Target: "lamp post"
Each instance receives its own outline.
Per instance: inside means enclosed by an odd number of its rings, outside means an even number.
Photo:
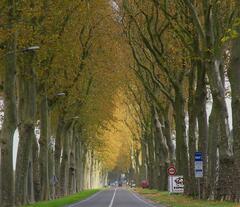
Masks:
[[[1,56],[0,58],[2,58],[8,55],[16,54],[21,53],[32,52],[40,49],[40,46],[34,45],[36,46],[32,46],[20,49],[13,49],[13,50],[6,53]]]

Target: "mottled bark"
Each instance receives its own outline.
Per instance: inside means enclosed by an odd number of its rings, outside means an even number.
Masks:
[[[40,147],[40,155],[39,159],[40,163],[40,167],[41,185],[41,200],[48,200],[49,198],[49,184],[48,165],[48,147],[49,143],[48,124],[48,101],[46,96],[43,96],[40,105],[40,137],[39,141]]]
[[[15,46],[16,48],[15,37],[11,37],[7,42],[7,50],[10,53],[6,55],[5,65],[4,90],[4,119],[1,132],[0,143],[1,160],[0,171],[1,188],[0,189],[0,202],[3,207],[14,206],[14,196],[13,187],[14,183],[13,172],[13,165],[12,161],[13,159],[12,155],[13,141],[13,137],[16,127],[16,107],[15,84],[16,62]],[[9,11],[11,17],[13,11]]]
[[[141,140],[141,153],[142,161],[140,169],[140,179],[143,180],[148,180],[147,164],[147,149],[145,141],[142,137]]]
[[[189,128],[188,132],[189,144],[188,142],[189,148],[189,185],[188,185],[185,193],[193,196],[197,195],[197,183],[195,177],[195,170],[194,165],[195,161],[196,143],[196,134],[197,120],[197,116],[195,100],[195,95],[196,75],[196,68],[193,67],[189,76],[189,92],[188,97],[189,95],[188,104],[188,110],[189,124],[188,122]]]
[[[76,162],[75,164],[76,158],[75,160],[76,152],[75,153],[76,138],[75,133],[74,126],[73,126],[70,133],[70,140],[69,147],[70,145],[69,154],[69,173],[68,190],[69,194],[73,194],[76,193]]]
[[[54,158],[55,164],[55,174],[59,182],[60,178],[60,162],[62,146],[63,133],[63,129],[64,125],[63,117],[60,115],[58,119],[56,135],[55,146]],[[59,197],[60,195],[60,183],[58,182],[55,187],[56,187],[55,189],[56,197]]]
[[[33,183],[34,191],[35,201],[39,201],[41,197],[40,195],[41,193],[40,175],[39,162],[39,149],[37,141],[37,139],[33,139],[33,147],[32,145],[33,151],[32,149],[33,156],[32,154],[33,160]]]
[[[175,111],[175,117],[176,137],[176,162],[177,174],[182,176],[183,174],[185,182],[184,180],[186,187],[189,183],[188,182],[188,172],[189,168],[188,163],[188,150],[186,140],[187,142],[186,133],[185,114],[185,100],[184,100],[181,88],[179,88],[176,90],[174,107]]]
[[[35,87],[36,87],[35,74],[34,70],[32,66],[33,64],[34,52],[30,51],[24,53],[22,59],[23,61],[20,67],[18,75],[18,93],[19,97],[18,110],[18,115],[19,143],[17,160],[16,173],[16,193],[15,191],[16,203],[18,205],[22,205],[27,203],[28,181],[28,175],[29,161],[31,155],[31,151],[33,139],[36,139],[34,131],[35,127],[34,122],[35,124],[35,104],[36,106],[35,96],[36,92]]]
[[[75,129],[75,149],[76,157],[75,155],[76,171],[76,192],[82,191],[81,190],[81,166],[82,168],[81,164],[82,160],[81,151],[81,147],[80,134],[78,129]]]
[[[169,105],[165,107],[163,113],[162,111],[163,115],[163,120],[162,122],[164,123],[163,132],[164,136],[165,136],[169,151],[170,162],[174,164],[175,164],[176,158],[175,153],[175,149],[172,139],[171,133],[171,129],[169,119]]]
[[[198,120],[198,151],[202,152],[203,158],[203,178],[201,182],[201,190],[202,196],[203,198],[207,198],[207,189],[208,191],[207,182],[207,165],[208,145],[208,131],[207,114],[206,110],[207,92],[205,80],[206,79],[205,68],[200,65],[198,65],[197,79],[196,100],[197,122]]]
[[[206,64],[206,70],[214,103],[216,108],[220,129],[219,150],[219,182],[217,194],[218,199],[230,200],[232,192],[231,173],[232,172],[228,169],[232,169],[233,165],[233,160],[231,149],[229,145],[229,137],[228,113],[225,100],[225,90],[222,78],[220,69],[221,65],[221,57],[220,59],[221,50],[217,53],[212,52],[217,48],[220,50],[219,45],[220,43],[216,41],[216,35],[214,32],[215,25],[213,13],[211,6],[209,1],[205,0],[203,2],[204,20],[205,26],[206,39],[204,40],[206,48],[205,56]]]
[[[157,188],[156,181],[157,177],[156,179],[155,169],[155,165],[154,160],[155,160],[154,155],[154,149],[153,136],[154,135],[150,134],[145,136],[147,136],[146,140],[147,138],[148,153],[149,161],[148,166],[149,178],[149,182],[150,188]]]
[[[230,170],[233,166],[233,159],[231,150],[229,143],[230,134],[228,122],[228,114],[225,99],[225,90],[222,85],[221,78],[219,72],[220,62],[216,59],[210,66],[209,64],[208,75],[209,79],[214,103],[216,108],[218,120],[220,128],[219,147],[219,182],[218,189],[217,194],[218,192],[218,198],[221,199],[227,200],[231,199],[232,191],[232,183],[231,179],[232,175]]]
[[[60,169],[60,194],[61,196],[65,196],[68,195],[68,185],[69,167],[69,140],[68,127],[65,126],[65,128],[63,134],[63,146],[62,159]]]
[[[217,154],[217,149],[219,138],[219,124],[217,118],[217,111],[215,105],[216,104],[213,104],[211,113],[209,118],[209,122],[208,141],[208,158],[207,167],[208,171],[207,176],[207,190],[208,190],[207,194],[208,196],[211,200],[215,198],[216,194],[216,185],[219,175],[217,172],[217,163],[218,159]]]
[[[240,202],[240,187],[239,189],[240,183],[240,37],[237,38],[232,41],[231,59],[231,63],[230,68],[228,72],[231,86],[232,100],[232,111],[233,133],[233,137],[234,163],[234,173],[233,175],[234,179],[233,198],[236,202]],[[238,24],[237,31],[239,35],[240,33],[240,28]],[[240,1],[236,1],[239,9],[240,3]],[[240,12],[238,9],[238,19],[240,16]]]
[[[167,168],[169,165],[169,153],[168,148],[165,137],[163,135],[162,129],[162,125],[160,122],[158,113],[156,109],[155,107],[152,112],[154,117],[155,137],[155,143],[156,163],[157,175],[157,179],[158,189],[162,191],[167,190],[167,185],[168,181],[167,174]]]
[[[31,148],[30,151],[29,161],[28,170],[28,174],[27,189],[27,194],[28,198],[27,199],[28,203],[34,203],[35,201],[34,191],[33,176],[33,159],[32,155],[33,151],[32,152],[33,148]],[[35,137],[33,136],[32,138],[34,139]],[[33,144],[33,139],[32,142]]]

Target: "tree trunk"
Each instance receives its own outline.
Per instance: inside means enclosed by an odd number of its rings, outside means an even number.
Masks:
[[[41,200],[48,200],[49,198],[49,184],[48,165],[48,146],[49,142],[48,127],[48,101],[46,96],[43,96],[40,105],[40,137],[39,141],[40,147],[40,166],[41,186]]]
[[[39,149],[37,141],[38,140],[34,138],[33,141],[33,151],[32,149],[33,156],[32,154],[33,158],[33,181],[34,191],[35,201],[40,201],[41,195],[40,196],[41,192],[41,188],[40,177],[39,158]]]
[[[156,108],[153,109],[154,116],[155,136],[155,141],[156,161],[158,163],[156,163],[158,174],[157,179],[158,185],[158,189],[162,191],[167,190],[167,185],[168,181],[167,174],[167,168],[169,164],[169,152],[167,144],[164,136],[163,135],[162,128],[162,124],[160,123],[159,116],[157,112]]]
[[[28,181],[27,181],[28,183],[27,188],[28,202],[30,203],[34,203],[35,201],[34,190],[33,175],[33,148],[31,148],[30,151],[29,163],[28,168]],[[34,136],[33,138],[35,138]],[[33,143],[33,140],[32,141]]]
[[[179,88],[174,91],[176,91],[175,96],[175,100],[174,107],[176,115],[175,116],[176,136],[176,163],[177,173],[178,175],[182,175],[184,176],[184,180],[185,186],[189,185],[188,180],[188,173],[189,169],[188,158],[188,149],[186,141],[187,141],[186,134],[185,115],[185,102],[183,98],[182,90],[183,89]]]
[[[149,169],[148,167],[149,177],[149,182],[150,188],[155,189],[153,188],[157,188],[156,183],[156,176],[154,172],[155,172],[154,167],[155,169],[154,159],[155,161],[154,156],[154,149],[153,138],[152,133],[148,135],[147,136],[146,140],[147,138],[148,153],[149,161],[148,165]]]
[[[161,113],[163,113],[163,120],[164,126],[163,130],[164,136],[165,136],[169,151],[170,161],[173,164],[175,164],[176,160],[175,152],[175,148],[172,140],[171,134],[171,130],[169,120],[169,105],[165,107],[165,111]]]
[[[234,189],[233,198],[236,202],[240,202],[240,187],[239,189],[240,183],[240,123],[240,83],[240,39],[239,37],[235,39],[234,38],[232,45],[231,61],[231,65],[229,71],[228,71],[230,83],[231,84],[232,102],[232,111],[233,133],[234,159]],[[240,28],[238,25],[237,29],[238,35],[240,32]],[[238,7],[240,6],[240,2],[238,0],[237,3]],[[238,10],[238,17],[240,16],[240,12]]]
[[[58,181],[55,186],[56,187],[55,189],[56,197],[59,197],[60,195],[60,182],[59,184],[60,178],[60,164],[61,154],[62,146],[63,132],[64,124],[63,117],[60,115],[58,119],[57,129],[56,133],[55,150],[54,154],[55,164],[55,175]]]
[[[13,138],[17,123],[16,118],[16,107],[15,84],[16,62],[16,56],[15,52],[16,48],[16,38],[14,34],[7,42],[7,49],[8,53],[6,56],[5,64],[4,81],[4,119],[1,132],[0,147],[0,153],[1,151],[0,160],[0,181],[1,185],[0,192],[0,202],[3,207],[14,206],[14,192],[13,188],[14,184],[13,168],[13,164],[12,160],[13,160],[12,154],[13,148]],[[9,12],[9,19],[15,14],[12,8],[14,8],[12,1],[8,1],[8,5],[10,9]]]
[[[205,68],[201,67],[199,64],[198,68],[196,96],[196,108],[197,112],[198,130],[199,134],[198,137],[198,149],[201,153],[202,151],[203,159],[203,178],[201,184],[201,190],[203,198],[207,198],[207,165],[208,145],[208,130],[207,117],[206,108],[207,92],[205,80],[206,76],[205,72]]]
[[[69,155],[69,179],[68,190],[69,194],[73,194],[76,193],[76,165],[75,160],[76,151],[75,153],[76,138],[75,133],[74,126],[73,126],[70,132],[70,140],[69,146],[70,144]]]
[[[189,127],[188,133],[189,139],[189,174],[189,183],[188,187],[190,187],[186,189],[186,194],[194,196],[197,195],[197,183],[195,177],[195,172],[194,174],[195,169],[194,165],[195,161],[196,143],[196,134],[197,120],[197,116],[195,100],[195,90],[196,74],[195,68],[193,67],[190,74],[189,79],[189,96],[188,107]]]
[[[216,60],[209,66],[212,67],[208,69],[208,76],[210,81],[210,85],[214,103],[216,107],[217,114],[218,120],[220,127],[219,153],[219,177],[218,194],[218,198],[222,200],[230,200],[232,193],[232,183],[231,178],[232,176],[231,171],[233,163],[233,159],[229,141],[230,135],[229,127],[228,122],[228,114],[225,99],[225,90],[222,85],[220,73],[219,74],[220,61]]]
[[[62,159],[60,169],[60,192],[61,196],[66,196],[68,193],[68,187],[67,189],[68,183],[67,184],[68,178],[68,162],[69,156],[68,158],[69,141],[68,133],[65,131],[63,134],[63,146]]]
[[[18,113],[19,121],[18,119],[19,133],[19,143],[17,160],[16,175],[16,191],[15,195],[16,199],[16,205],[22,205],[27,203],[27,194],[28,190],[27,189],[29,160],[31,155],[31,151],[33,139],[36,139],[34,131],[36,126],[34,125],[35,119],[35,104],[36,106],[35,97],[36,92],[35,87],[36,85],[34,68],[33,70],[32,65],[34,56],[34,52],[30,51],[24,54],[23,60],[23,64],[20,68],[18,76],[18,87],[19,93],[18,91],[19,96]]]
[[[207,170],[208,168],[207,181],[208,191],[207,193],[208,197],[212,200],[215,198],[216,194],[216,182],[219,176],[219,175],[217,172],[217,159],[218,161],[217,153],[217,149],[219,138],[219,124],[217,118],[217,111],[214,103],[212,106],[212,110],[209,118],[209,122],[208,141],[208,155]]]
[[[141,140],[141,148],[142,162],[140,170],[140,179],[143,180],[148,180],[147,165],[147,149],[145,141],[142,137]]]
[[[214,31],[215,25],[212,8],[209,1],[205,0],[201,3],[203,3],[204,18],[206,38],[204,41],[206,47],[204,52],[206,63],[206,71],[208,76],[213,99],[216,109],[216,115],[217,115],[220,128],[219,153],[219,183],[218,187],[217,194],[218,199],[225,200],[231,199],[232,191],[232,185],[231,176],[232,178],[231,170],[229,170],[233,168],[233,159],[231,149],[229,143],[229,135],[228,114],[225,99],[225,93],[224,82],[221,76],[221,59],[220,57],[221,51],[217,53],[213,53],[218,49],[221,50],[217,44],[221,44],[216,40],[216,35]]]

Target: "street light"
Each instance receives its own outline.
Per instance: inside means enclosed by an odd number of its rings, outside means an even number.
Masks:
[[[4,58],[5,56],[10,55],[16,53],[22,53],[26,52],[35,51],[40,49],[40,46],[36,46],[38,45],[34,46],[31,46],[26,48],[15,50],[17,49],[8,52],[4,54],[1,56],[0,57],[0,58]]]
[[[59,92],[61,93],[57,93],[56,96],[65,96],[67,94],[63,92]]]
[[[80,119],[80,117],[78,116],[74,116],[76,117],[72,117],[65,120],[66,121],[72,120],[75,119]]]
[[[38,50],[41,48],[38,46],[30,46],[30,47],[19,50],[22,52],[25,52]]]
[[[59,92],[55,94],[51,97],[51,98],[50,100],[48,96],[47,99],[49,108],[52,108],[55,104],[57,101],[59,97],[63,97],[67,95],[67,94],[63,92]]]

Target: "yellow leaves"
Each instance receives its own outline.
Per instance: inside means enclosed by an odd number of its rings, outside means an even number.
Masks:
[[[224,43],[229,42],[227,41],[232,40],[238,38],[239,36],[238,32],[234,29],[228,29],[226,32],[225,36],[221,39],[221,42]]]
[[[55,124],[57,117],[57,113],[62,113],[61,109],[67,112],[65,118],[77,116],[82,117],[78,120],[85,129],[84,136],[92,147],[97,147],[100,157],[104,160],[105,164],[108,168],[113,168],[119,157],[128,156],[128,146],[129,131],[122,125],[121,121],[116,120],[116,116],[122,116],[122,111],[118,109],[122,107],[116,98],[116,94],[119,89],[122,82],[125,81],[130,56],[122,37],[122,31],[115,19],[115,15],[112,10],[112,5],[107,0],[87,1],[54,0],[46,1],[40,0],[38,1],[23,1],[18,4],[18,17],[16,25],[16,29],[18,33],[18,47],[23,48],[34,45],[40,46],[40,50],[38,51],[35,65],[38,82],[41,87],[42,92],[47,89],[47,95],[50,100],[58,92],[66,92],[67,95],[56,102],[56,107],[51,111]],[[127,150],[123,155],[120,149],[123,145]],[[0,39],[8,33],[0,31]]]
[[[104,144],[103,143],[103,147],[98,149],[98,152],[100,155],[104,164],[104,166],[111,170],[117,167],[119,168],[123,168],[125,169],[129,167],[130,163],[129,157],[131,141],[131,134],[129,130],[126,126],[123,121],[127,115],[126,112],[125,104],[123,104],[123,97],[118,92],[114,99],[115,101],[115,105],[116,105],[113,116],[118,118],[117,119],[116,121],[112,121],[107,124],[107,128],[103,128],[99,130],[99,135]]]

